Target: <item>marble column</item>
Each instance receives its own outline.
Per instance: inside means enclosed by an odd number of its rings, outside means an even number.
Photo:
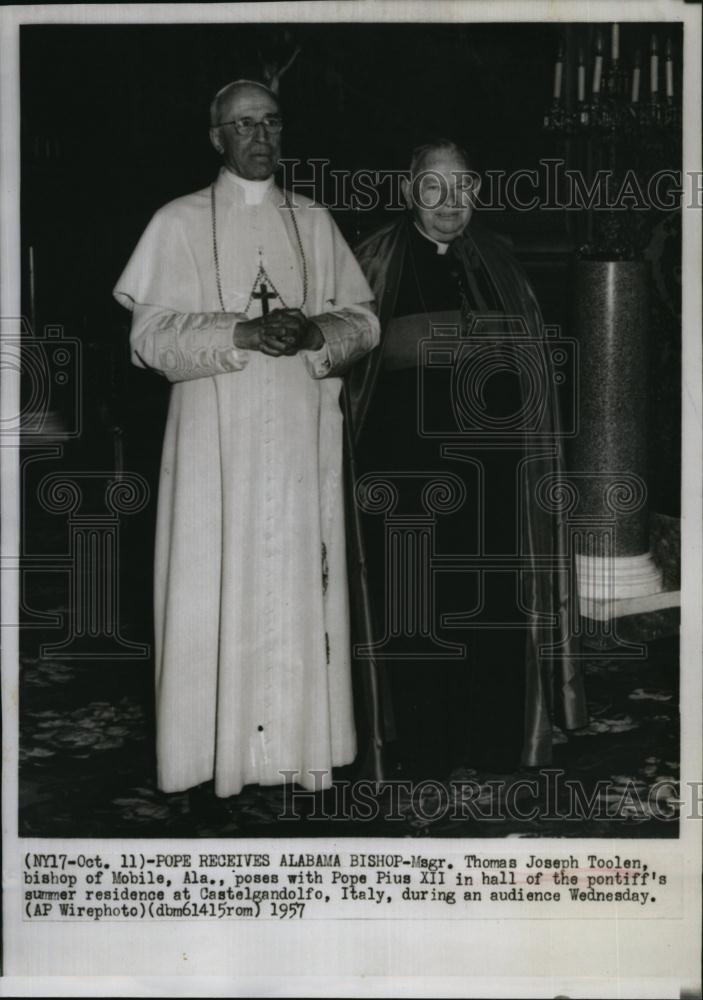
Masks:
[[[574,330],[579,346],[578,380],[579,426],[569,459],[569,471],[577,487],[579,528],[575,540],[577,574],[580,598],[606,601],[650,595],[663,589],[662,577],[649,552],[649,524],[647,504],[648,431],[648,269],[644,261],[593,261],[578,261],[575,266],[574,301]]]

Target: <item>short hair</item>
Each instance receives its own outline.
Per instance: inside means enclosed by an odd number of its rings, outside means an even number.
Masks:
[[[230,97],[237,89],[250,86],[257,87],[265,91],[279,104],[278,97],[271,88],[262,82],[248,79],[238,79],[227,84],[218,90],[211,101],[210,108],[210,123],[211,127],[217,127],[222,116],[223,108]]]
[[[468,171],[477,172],[474,160],[469,155],[466,149],[453,140],[445,137],[434,137],[419,145],[415,146],[411,153],[410,172],[411,178],[416,175],[429,154],[442,151],[453,154],[462,159]]]

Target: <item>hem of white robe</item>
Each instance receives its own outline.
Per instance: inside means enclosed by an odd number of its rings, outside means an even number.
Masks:
[[[218,784],[217,776],[211,772],[200,778],[172,782],[158,781],[157,786],[160,791],[166,794],[173,794],[183,792],[215,779],[215,795],[219,798],[227,798],[240,794],[244,787],[251,785],[266,787],[295,783],[308,791],[323,791],[332,787],[332,769],[348,766],[356,760],[357,750],[350,754],[345,754],[325,768],[312,767],[295,769],[286,769],[295,772],[295,782],[275,777],[240,782],[230,785]]]

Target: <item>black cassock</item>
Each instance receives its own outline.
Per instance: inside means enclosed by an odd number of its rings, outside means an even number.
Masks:
[[[427,587],[427,559],[479,555],[499,565],[501,556],[554,556],[565,548],[563,525],[534,501],[538,480],[560,470],[555,399],[544,399],[537,426],[519,423],[526,393],[524,365],[512,364],[527,335],[535,340],[542,334],[539,310],[523,274],[498,240],[464,233],[444,254],[406,218],[367,238],[356,252],[380,304],[382,345],[354,369],[347,384],[348,415],[355,444],[355,484],[387,481],[398,494],[392,517],[427,515],[421,508],[422,485],[449,475],[463,484],[464,499],[450,512],[433,515],[432,554],[425,548],[423,565],[403,563],[406,575],[415,573],[415,590]],[[400,602],[419,603],[392,579],[388,518],[356,508],[352,527],[352,575],[357,641],[363,640],[363,623],[377,644],[375,660],[357,666],[367,680],[363,715],[376,747],[394,737],[396,753],[412,776],[439,778],[460,764],[498,772],[550,762],[553,721],[572,729],[587,722],[581,675],[567,631],[571,581],[563,569],[477,572],[445,563],[433,574],[430,642],[413,617],[393,609]],[[456,435],[457,393],[468,407],[477,406],[484,426],[516,429],[514,433]],[[484,364],[464,363],[464,376],[452,384],[460,338],[492,331],[481,347]],[[439,356],[416,341],[430,336],[430,319],[442,324]],[[459,627],[448,627],[442,616],[475,613]],[[522,342],[514,341],[516,315],[522,318]],[[451,659],[446,650],[463,646],[466,654]],[[454,366],[435,362],[454,352]],[[398,635],[398,619],[411,626]],[[545,626],[544,612],[553,614],[551,626]],[[560,650],[545,655],[545,642]]]

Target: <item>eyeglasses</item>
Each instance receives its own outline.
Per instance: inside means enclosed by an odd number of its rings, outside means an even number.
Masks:
[[[269,134],[277,134],[281,132],[283,128],[283,118],[279,115],[267,115],[258,121],[249,117],[245,117],[225,122],[216,123],[218,124],[212,127],[221,127],[227,125],[233,125],[237,134],[245,137],[253,135],[259,125],[263,125],[265,131]]]

